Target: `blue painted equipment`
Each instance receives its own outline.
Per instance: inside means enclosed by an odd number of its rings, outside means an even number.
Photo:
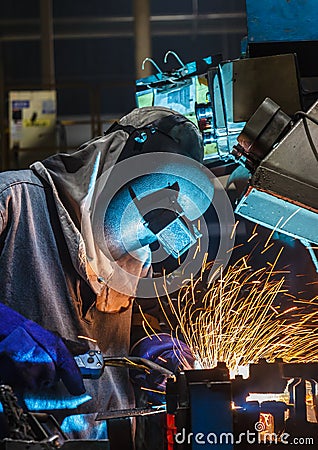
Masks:
[[[303,41],[318,40],[318,10],[316,0],[268,0],[264,1],[246,0],[247,21],[248,31],[248,41],[254,43],[282,41]]]
[[[230,450],[234,448],[231,438],[225,442],[225,435],[233,438],[233,419],[231,409],[231,383],[229,377],[229,373],[224,363],[219,363],[217,367],[213,369],[199,370],[187,370],[178,374],[177,379],[168,379],[167,384],[167,414],[174,418],[175,428],[172,448],[178,450],[196,450],[202,448],[208,448],[225,449]]]

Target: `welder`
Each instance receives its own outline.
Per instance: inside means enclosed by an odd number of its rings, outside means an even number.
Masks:
[[[91,347],[98,346],[104,355],[125,356],[129,355],[132,302],[140,279],[151,275],[151,252],[149,246],[157,237],[167,252],[181,254],[196,240],[196,231],[188,225],[186,206],[182,207],[182,178],[173,175],[173,170],[154,177],[152,173],[132,175],[130,181],[121,180],[111,171],[129,158],[152,153],[165,152],[201,161],[203,156],[201,135],[193,123],[173,111],[159,107],[134,109],[103,135],[83,145],[72,154],[57,154],[31,165],[30,169],[5,172],[0,175],[0,293],[1,309],[0,344],[0,382],[10,384],[18,394],[23,394],[25,403],[32,409],[51,410],[68,409],[68,415],[63,423],[63,428],[71,438],[105,438],[104,423],[95,422],[96,413],[107,410],[128,408],[134,405],[133,392],[127,371],[120,368],[106,368],[99,380],[83,380],[64,340],[78,342],[80,335]],[[113,178],[123,185],[116,193],[110,195],[107,212],[103,196],[111,184]],[[162,223],[158,226],[147,202],[140,203],[148,194],[152,203],[158,201],[157,209]],[[165,339],[163,346],[166,359],[170,352],[175,356],[175,349]],[[197,192],[193,188],[193,205],[201,204]],[[174,229],[178,230],[179,239],[170,239]],[[201,179],[200,169],[193,169],[198,171],[194,178]],[[159,350],[155,353],[160,356],[160,341],[156,340]],[[181,362],[174,357],[174,366]],[[151,195],[158,191],[156,199]]]

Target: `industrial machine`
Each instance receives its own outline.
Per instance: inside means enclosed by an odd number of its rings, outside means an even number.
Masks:
[[[200,62],[191,62],[169,72],[163,72],[155,65],[159,72],[154,75],[136,81],[136,102],[138,107],[144,106],[161,105],[175,110],[192,120],[199,128],[202,134],[205,149],[204,156],[204,161],[207,166],[213,168],[220,165],[224,166],[232,162],[231,151],[246,122],[265,98],[269,97],[281,106],[287,114],[292,115],[303,107],[303,99],[301,93],[297,58],[295,54],[283,54],[249,58],[241,58],[231,61],[222,61],[221,54],[206,58]]]
[[[163,71],[152,59],[146,58],[144,63],[149,62],[153,64],[157,72],[150,76],[136,80],[136,101],[137,107],[150,106],[163,106],[177,111],[192,121],[200,128],[203,138],[206,158],[214,158],[218,156],[213,127],[213,113],[211,104],[210,91],[206,74],[212,67],[216,67],[222,62],[222,55],[219,54],[207,57],[197,61],[192,61],[188,63],[184,63],[174,51],[168,51],[164,58],[164,63],[167,63],[169,55],[173,56],[177,61],[178,67],[172,69]]]
[[[55,417],[51,414],[30,412],[22,409],[10,386],[6,385],[0,385],[0,402],[3,406],[3,410],[6,421],[8,437],[0,441],[0,450],[50,450],[60,448],[67,450],[79,450],[84,448],[88,450],[106,450],[110,448],[108,440],[88,441],[90,440],[71,440],[66,437]]]
[[[276,1],[258,2],[246,0],[248,34],[242,45],[243,63],[246,83],[240,87],[233,85],[233,92],[240,91],[237,111],[239,116],[241,108],[246,113],[250,106],[250,100],[245,100],[248,95],[258,102],[245,118],[247,122],[238,139],[238,145],[234,145],[233,154],[238,161],[247,167],[251,175],[247,189],[234,211],[240,216],[271,229],[300,240],[309,251],[317,271],[318,270],[317,255],[314,247],[317,243],[316,220],[318,210],[317,159],[318,140],[317,101],[318,92],[317,79],[318,71],[315,62],[318,37],[315,19],[317,12],[316,4],[311,1],[297,0],[293,2]],[[290,66],[281,79],[282,70],[274,69],[278,76],[276,80],[270,76],[272,87],[262,84],[268,73],[264,66],[263,74],[254,70],[253,61],[279,58],[294,58],[294,68]],[[255,81],[249,90],[251,78]]]
[[[268,448],[266,447],[282,448],[286,445],[297,445],[304,449],[314,448],[318,441],[317,404],[317,364],[286,364],[281,361],[269,363],[262,360],[257,364],[251,364],[249,368],[249,377],[245,379],[239,376],[231,380],[227,369],[222,362],[215,369],[186,371],[180,373],[176,381],[170,379],[167,384],[168,450],[194,450],[204,448],[229,449]]]
[[[248,168],[252,175],[247,190],[236,207],[237,214],[261,225],[300,240],[309,250],[313,261],[318,272],[318,264],[314,246],[318,244],[317,224],[318,202],[318,183],[317,179],[318,159],[318,101],[313,105],[307,113],[299,112],[295,114],[298,119],[293,125],[291,118],[283,112],[277,104],[270,99],[266,99],[247,123],[238,139],[238,145],[234,146],[233,155]]]

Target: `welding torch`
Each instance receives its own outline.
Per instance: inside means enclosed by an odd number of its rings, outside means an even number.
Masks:
[[[84,354],[73,357],[83,377],[87,379],[99,379],[103,373],[105,366],[121,367],[145,371],[145,372],[156,371],[168,377],[173,377],[174,373],[158,364],[144,358],[132,356],[130,357],[122,357],[104,356],[100,350],[90,350]]]

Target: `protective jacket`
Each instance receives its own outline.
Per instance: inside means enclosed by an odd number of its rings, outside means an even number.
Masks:
[[[113,314],[99,311],[96,307],[96,295],[89,284],[89,280],[79,275],[85,261],[85,249],[76,231],[68,227],[67,238],[73,241],[73,255],[77,260],[74,266],[60,220],[61,216],[57,211],[52,187],[32,170],[25,170],[4,173],[0,175],[0,295],[3,302],[26,317],[39,323],[46,329],[57,332],[62,336],[75,341],[78,336],[85,336],[96,340],[100,349],[107,355],[127,355],[129,351],[129,332],[131,317],[131,308]],[[118,409],[132,406],[134,402],[126,369],[106,368],[103,376],[98,380],[85,380],[86,394],[80,398],[72,397],[60,382],[57,390],[39,392],[33,399],[35,407],[44,410],[69,409],[68,414],[90,414],[109,409]],[[93,426],[89,427],[88,433],[73,433],[68,420],[68,430],[72,437],[95,437]],[[85,419],[94,419],[95,413]]]

